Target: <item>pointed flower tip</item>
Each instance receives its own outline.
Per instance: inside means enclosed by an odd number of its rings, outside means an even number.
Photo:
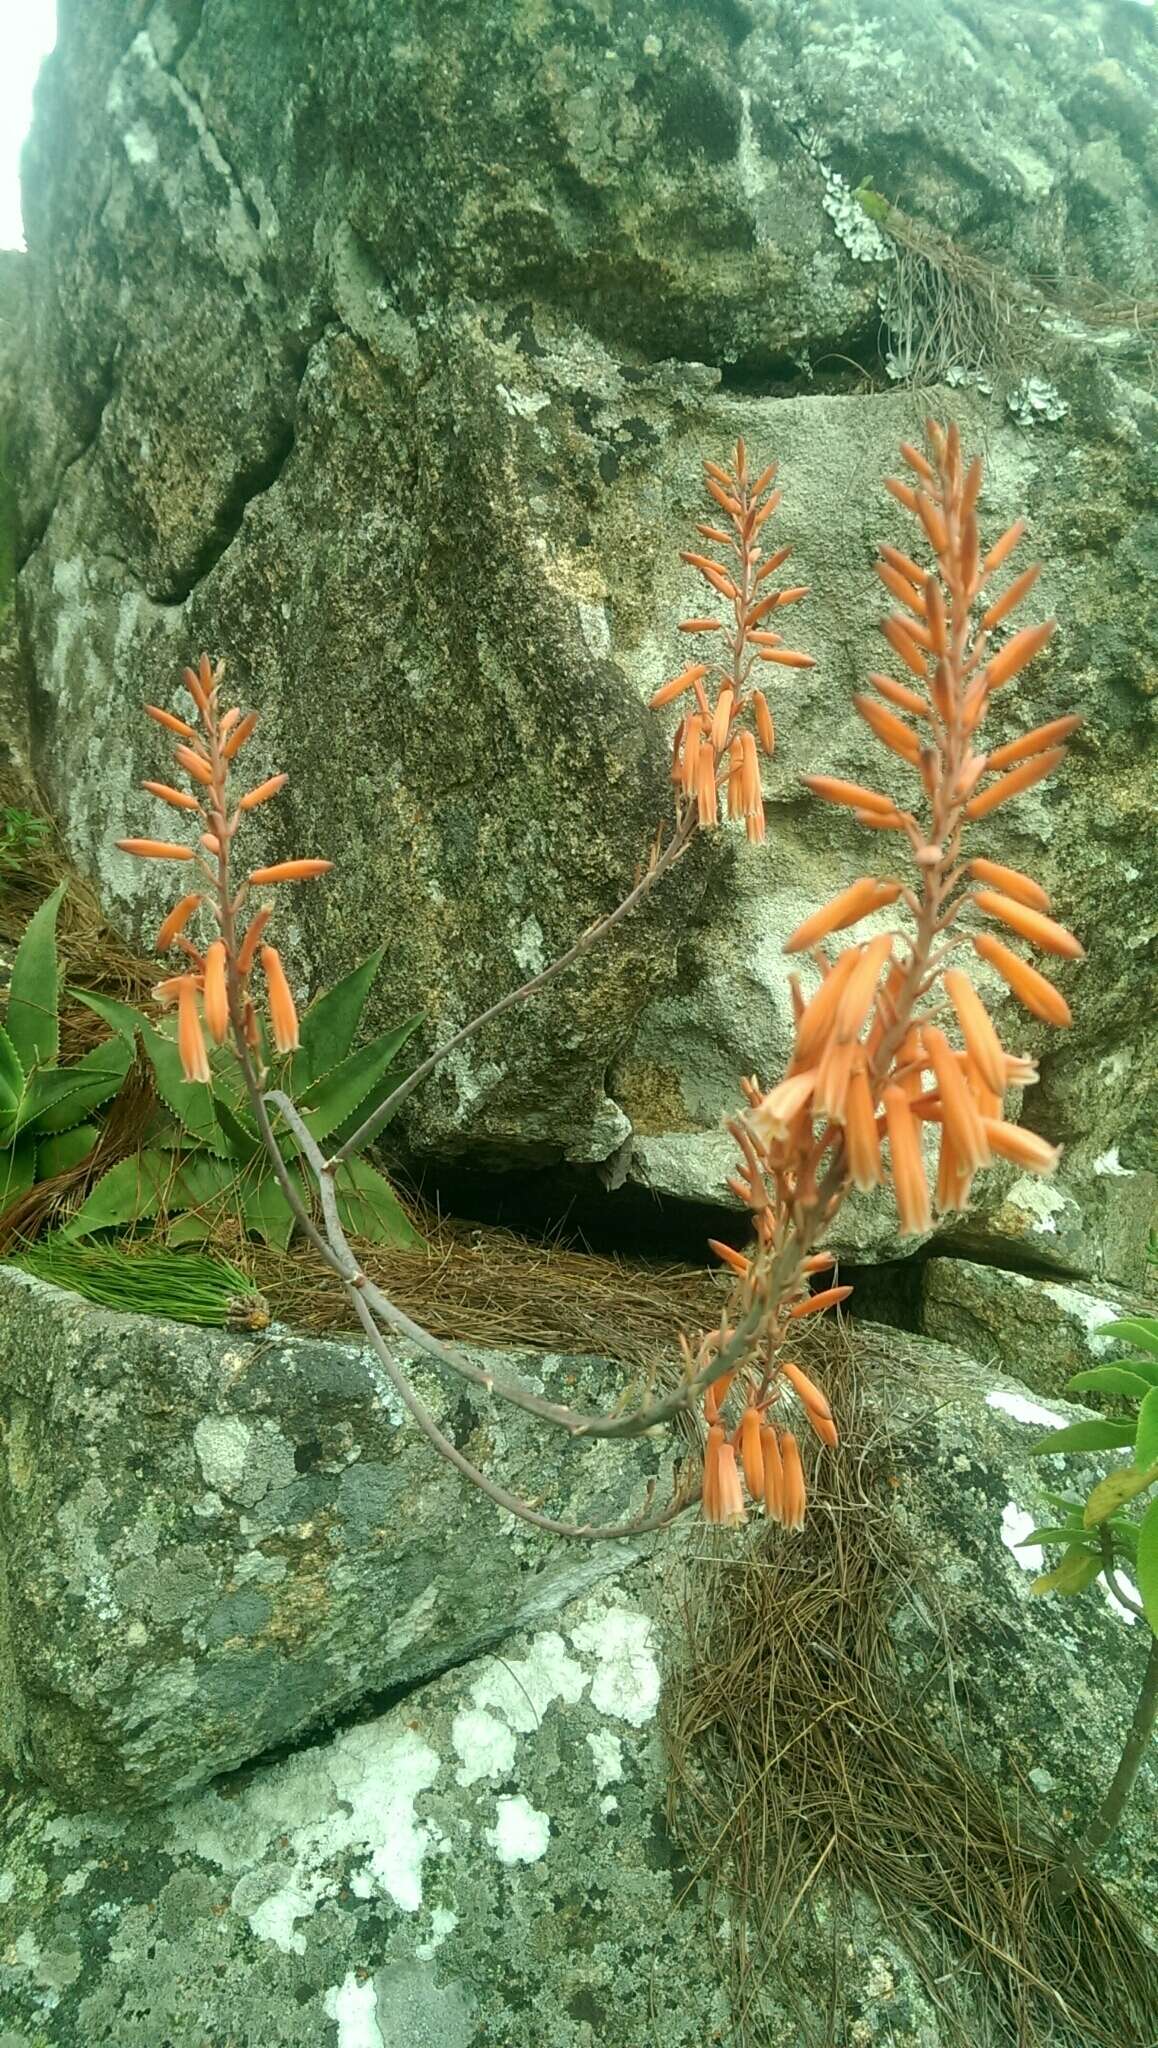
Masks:
[[[286,1053],[300,1049],[300,1039],[298,1018],[281,959],[275,948],[267,945],[261,948],[261,959],[270,1004],[270,1018],[275,1044],[279,1053]]]
[[[297,881],[315,878],[331,870],[333,863],[329,860],[317,858],[301,858],[288,860],[252,871],[247,879],[251,885],[273,884],[285,881]]]
[[[126,838],[115,841],[118,849],[137,857],[155,859],[191,860],[194,856],[191,847],[143,838]]]

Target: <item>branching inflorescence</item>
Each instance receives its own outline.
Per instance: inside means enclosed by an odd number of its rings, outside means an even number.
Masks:
[[[762,556],[761,530],[779,502],[772,468],[751,479],[742,442],[731,469],[707,462],[706,487],[727,523],[698,529],[726,557],[684,554],[733,616],[685,619],[679,629],[724,650],[718,660],[696,661],[654,693],[655,707],[691,696],[673,743],[676,824],[630,893],[545,969],[475,1018],[422,1062],[329,1157],[284,1091],[267,1086],[266,1058],[297,1046],[297,1017],[280,957],[265,940],[269,906],[241,915],[267,886],[319,876],[331,863],[311,858],[254,868],[239,885],[232,874],[232,844],[252,809],[278,794],[288,778],[277,774],[233,800],[229,770],[256,725],[256,713],[220,708],[220,667],[184,671],[197,722],[148,706],[149,715],[177,738],[175,758],[191,789],[146,782],[153,796],[196,821],[198,846],[139,838],[118,842],[129,853],[196,864],[201,882],[163,921],[156,949],[183,953],[185,965],[159,989],[178,1009],[178,1047],[189,1080],[208,1080],[208,1037],[233,1044],[263,1141],[300,1230],[340,1277],[370,1344],[380,1391],[396,1394],[435,1449],[498,1505],[551,1533],[589,1539],[656,1530],[701,1497],[709,1521],[741,1522],[749,1498],[790,1529],[805,1519],[805,1478],[796,1430],[781,1426],[789,1404],[825,1446],[838,1435],[826,1397],[789,1353],[799,1321],[848,1297],[847,1285],[809,1286],[834,1260],[818,1244],[848,1191],[891,1182],[903,1235],[928,1232],[933,1212],[965,1208],[974,1175],[997,1156],[1039,1172],[1054,1167],[1057,1150],[1003,1116],[1006,1092],[1037,1078],[1031,1060],[1007,1053],[961,959],[970,945],[1034,1015],[1061,1026],[1070,1021],[1064,997],[990,926],[1065,958],[1081,955],[1079,943],[1050,917],[1046,894],[1030,877],[964,853],[965,830],[1058,767],[1078,717],[1061,718],[987,754],[976,743],[991,693],[1007,685],[1051,636],[1052,620],[995,645],[992,633],[1032,589],[1038,569],[1025,570],[994,600],[988,586],[1024,532],[1019,520],[983,556],[976,521],[982,466],[963,463],[958,432],[929,424],[927,454],[902,446],[915,480],[887,486],[918,521],[933,558],[932,571],[893,547],[881,547],[878,574],[899,606],[882,628],[908,679],[876,673],[855,708],[917,784],[920,816],[893,796],[821,774],[803,778],[818,797],[852,809],[860,824],[908,844],[915,880],[860,878],[790,935],[784,951],[809,957],[820,979],[810,996],[790,977],[797,1029],[789,1071],[769,1090],[744,1080],[745,1110],[728,1124],[741,1154],[732,1187],[750,1213],[756,1236],[748,1254],[713,1245],[735,1276],[718,1328],[683,1346],[683,1377],[671,1391],[640,1406],[589,1414],[495,1377],[409,1320],[362,1269],[339,1221],[336,1186],[343,1167],[450,1051],[581,958],[649,893],[723,808],[759,844],[765,829],[758,751],[774,750],[772,711],[752,677],[758,665],[811,668],[813,659],[786,646],[769,621],[806,588],[764,588],[790,549]],[[465,1381],[574,1436],[617,1438],[645,1433],[702,1403],[706,1433],[701,1490],[690,1478],[665,1507],[607,1527],[559,1521],[511,1493],[473,1465],[442,1431],[394,1355],[398,1339]],[[833,937],[886,910],[909,921],[832,951]],[[307,1164],[316,1186],[318,1213],[303,1199],[286,1163],[288,1149]],[[250,984],[260,956],[270,1025],[263,1031]],[[927,1181],[922,1131],[940,1132],[934,1188]],[[201,914],[214,926],[203,951],[189,934]]]
[[[1037,1079],[1032,1061],[1006,1052],[980,995],[960,961],[971,946],[1034,1015],[1060,1026],[1071,1018],[1058,989],[989,927],[996,926],[1057,957],[1080,957],[1081,944],[1049,915],[1049,899],[1034,879],[965,852],[967,829],[1056,769],[1080,717],[1062,717],[986,754],[977,740],[992,694],[1007,685],[1048,642],[1055,622],[1024,627],[998,647],[993,632],[1032,590],[1039,569],[1029,567],[993,599],[988,586],[1025,531],[1019,520],[983,554],[977,516],[982,464],[963,462],[958,430],[928,424],[928,454],[905,443],[901,451],[915,481],[888,480],[888,490],[916,519],[933,558],[932,571],[892,546],[881,547],[876,569],[898,608],[883,623],[884,636],[907,675],[872,674],[873,693],[854,697],[857,712],[916,785],[920,816],[899,797],[817,773],[802,779],[819,798],[850,809],[865,828],[894,836],[913,858],[915,881],[862,877],[800,925],[784,943],[788,956],[808,955],[821,979],[811,995],[791,976],[796,1038],[787,1073],[769,1092],[745,1081],[746,1110],[728,1125],[741,1153],[732,1188],[752,1213],[756,1239],[748,1255],[714,1246],[737,1276],[723,1321],[688,1357],[695,1374],[713,1355],[732,1364],[736,1331],[757,1324],[733,1379],[726,1373],[706,1394],[705,1512],[712,1520],[742,1520],[745,1491],[791,1527],[804,1517],[803,1481],[794,1433],[779,1434],[772,1418],[790,1394],[817,1437],[833,1445],[836,1430],[826,1398],[786,1355],[797,1319],[846,1297],[848,1287],[807,1293],[810,1275],[831,1260],[815,1248],[847,1193],[891,1182],[902,1236],[928,1233],[934,1214],[965,1209],[974,1175],[998,1157],[1040,1173],[1054,1168],[1058,1150],[1003,1116],[1006,1092]],[[907,912],[908,923],[832,949],[829,942],[875,913]],[[928,1125],[938,1132],[938,1164],[930,1188],[921,1134]],[[738,1417],[729,1427],[720,1414],[725,1393]]]

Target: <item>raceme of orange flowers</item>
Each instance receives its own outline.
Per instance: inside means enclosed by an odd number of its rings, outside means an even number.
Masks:
[[[716,825],[719,812],[719,785],[725,775],[727,817],[743,820],[749,841],[762,842],[766,830],[757,747],[770,757],[775,747],[774,722],[764,691],[750,681],[760,663],[800,669],[814,667],[813,657],[787,647],[770,623],[776,612],[807,595],[807,587],[761,588],[791,554],[786,545],[763,557],[761,534],[780,502],[780,492],[774,489],[775,465],[750,478],[743,441],[738,441],[733,472],[712,462],[705,462],[705,485],[726,525],[701,523],[696,529],[706,542],[725,551],[723,558],[687,551],[681,556],[731,608],[730,624],[706,614],[682,621],[678,630],[690,636],[721,636],[710,641],[707,660],[697,660],[661,686],[649,700],[655,709],[690,694],[696,707],[681,717],[673,740],[672,779],[682,801],[694,803],[701,828]]]
[[[1058,769],[1080,716],[1060,716],[988,751],[979,737],[990,703],[1049,642],[1053,620],[995,637],[1038,580],[1034,564],[994,593],[992,582],[1025,533],[1020,519],[985,550],[979,533],[980,461],[964,462],[957,428],[928,423],[926,451],[901,445],[912,480],[889,479],[886,487],[917,523],[916,556],[882,545],[876,571],[895,605],[881,629],[903,675],[875,671],[854,707],[891,757],[890,788],[881,791],[820,773],[802,778],[819,799],[848,808],[868,830],[890,834],[913,859],[915,879],[862,877],[802,923],[784,943],[789,956],[808,955],[820,979],[810,995],[791,977],[796,1039],[786,1075],[769,1092],[745,1081],[746,1113],[728,1124],[742,1155],[732,1188],[750,1212],[756,1233],[750,1256],[714,1245],[737,1276],[721,1326],[688,1355],[689,1370],[700,1369],[756,1304],[762,1311],[751,1363],[713,1386],[705,1406],[704,1511],[710,1521],[743,1520],[747,1498],[792,1528],[804,1520],[804,1484],[795,1432],[778,1432],[772,1416],[790,1395],[821,1442],[835,1444],[837,1431],[823,1394],[782,1354],[796,1319],[848,1295],[847,1287],[807,1294],[808,1275],[829,1259],[812,1249],[849,1189],[891,1184],[902,1235],[924,1235],[939,1212],[965,1209],[975,1174],[998,1157],[1039,1173],[1056,1166],[1058,1150],[1005,1116],[1006,1092],[1037,1079],[1032,1061],[1007,1051],[967,967],[970,953],[994,969],[1026,1011],[1059,1028],[1072,1020],[1063,993],[1011,940],[1059,960],[1081,958],[1081,943],[1053,917],[1047,893],[1033,877],[971,852],[972,827]],[[702,699],[706,669],[691,669],[656,693],[655,704],[695,687],[698,707],[675,736],[682,790],[697,796],[701,826],[714,823],[714,808],[686,767],[687,747],[719,749],[748,703],[740,676],[753,617],[751,580],[690,557],[717,590],[733,599],[737,621],[729,642],[737,684],[725,673],[715,707]],[[708,464],[707,488],[733,521],[731,544],[741,563],[751,559],[755,503],[771,472],[748,488],[742,444],[731,473]],[[869,915],[906,911],[911,927],[840,941]],[[922,1131],[936,1129],[939,1158],[932,1184],[926,1170]]]
[[[233,798],[230,786],[232,766],[256,728],[258,715],[235,706],[221,710],[220,687],[223,665],[212,666],[204,653],[196,670],[187,667],[182,677],[193,708],[189,719],[149,704],[146,714],[177,741],[172,757],[185,788],[151,780],[142,785],[149,794],[200,828],[195,845],[151,838],[118,840],[120,849],[144,859],[190,863],[201,886],[182,896],[163,921],[155,941],[156,953],[180,952],[186,965],[156,987],[157,999],[177,1009],[177,1045],[186,1079],[206,1083],[211,1079],[207,1038],[220,1046],[232,1030],[236,1047],[261,1061],[262,1036],[252,992],[253,975],[259,960],[265,985],[270,1034],[278,1053],[293,1051],[299,1044],[298,1020],[281,957],[263,937],[273,912],[266,904],[251,911],[242,929],[240,914],[255,892],[279,883],[311,879],[333,865],[325,859],[293,859],[254,869],[238,884],[232,876],[232,844],[250,812],[278,795],[289,778],[275,774]],[[199,911],[210,919],[215,933],[202,952],[188,931]]]

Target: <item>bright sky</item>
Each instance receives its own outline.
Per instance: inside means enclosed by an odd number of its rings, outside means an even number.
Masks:
[[[31,120],[33,88],[41,63],[54,44],[56,35],[56,0],[9,0],[0,34],[0,248],[23,247],[19,185],[19,155]]]

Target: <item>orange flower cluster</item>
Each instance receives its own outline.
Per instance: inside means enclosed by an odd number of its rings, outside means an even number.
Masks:
[[[697,709],[682,716],[673,740],[672,775],[679,803],[694,803],[700,828],[714,827],[719,817],[719,783],[726,772],[728,818],[744,820],[748,840],[757,844],[765,838],[765,822],[757,745],[770,757],[776,744],[773,719],[763,690],[748,685],[757,662],[804,669],[815,665],[812,657],[787,647],[769,623],[777,610],[807,595],[806,585],[761,591],[759,586],[783,564],[792,550],[787,545],[762,558],[761,529],[780,503],[781,493],[773,488],[775,464],[750,479],[744,442],[737,440],[733,470],[709,461],[704,463],[706,488],[728,525],[698,524],[697,531],[706,541],[729,552],[725,562],[701,553],[683,552],[681,559],[697,570],[715,594],[732,605],[731,627],[711,615],[682,620],[679,631],[691,635],[720,634],[726,658],[693,663],[661,686],[649,701],[655,709],[692,692]]]
[[[197,863],[205,886],[183,896],[164,919],[154,945],[159,954],[178,949],[189,963],[184,970],[157,985],[158,1000],[177,1007],[177,1042],[184,1073],[189,1081],[208,1083],[211,1073],[206,1035],[220,1046],[232,1027],[236,1044],[261,1058],[261,1033],[249,984],[259,955],[264,976],[272,1039],[279,1054],[296,1049],[299,1043],[297,1014],[280,955],[263,937],[273,911],[262,905],[239,934],[237,917],[249,889],[319,876],[333,865],[325,859],[295,859],[256,869],[236,887],[231,880],[231,847],[244,816],[279,793],[289,777],[276,773],[232,802],[229,786],[231,765],[257,727],[257,713],[219,707],[222,666],[202,655],[197,669],[185,668],[182,678],[195,710],[193,722],[154,705],[144,706],[148,716],[178,740],[173,759],[192,787],[187,790],[151,780],[142,784],[146,791],[181,814],[192,814],[201,824],[197,847],[143,837],[118,840],[119,849],[143,858]],[[217,933],[202,953],[188,935],[187,926],[202,906],[216,923]]]
[[[772,1420],[790,1392],[805,1422],[821,1443],[835,1448],[839,1432],[825,1394],[797,1363],[778,1356],[774,1347],[764,1346],[763,1369],[755,1364],[726,1372],[705,1391],[704,1414],[707,1426],[702,1493],[703,1514],[709,1522],[737,1524],[747,1519],[746,1499],[791,1532],[803,1528],[806,1508],[806,1485],[797,1434]],[[821,1251],[802,1262],[795,1298],[783,1304],[790,1324],[844,1300],[853,1290],[847,1286],[829,1286],[812,1295],[806,1291],[810,1276],[833,1266],[833,1254]],[[738,1311],[743,1314],[751,1305],[759,1282],[755,1263],[722,1241],[709,1240],[711,1248],[738,1277]],[[695,1376],[729,1343],[734,1331],[725,1318],[718,1330],[703,1338],[696,1352],[682,1339],[687,1376]],[[736,1413],[730,1424],[723,1411],[726,1402]]]
[[[757,1235],[750,1259],[715,1245],[737,1276],[723,1328],[754,1323],[756,1364],[743,1398],[760,1420],[788,1380],[821,1440],[835,1442],[835,1428],[779,1356],[796,1316],[831,1304],[852,1290],[836,1287],[799,1299],[806,1277],[827,1256],[812,1251],[848,1191],[891,1183],[902,1235],[926,1235],[939,1213],[965,1209],[975,1174],[999,1157],[1037,1173],[1053,1170],[1059,1149],[1005,1117],[1005,1094],[1037,1079],[1033,1061],[1005,1050],[983,998],[956,957],[968,944],[1034,1016],[1062,1027],[1070,1022],[1069,1005],[1050,979],[984,925],[993,924],[1062,960],[1082,957],[1081,943],[1050,915],[1049,899],[1035,879],[964,851],[967,828],[1057,769],[1081,717],[1061,716],[987,753],[977,741],[990,701],[1049,642],[1055,622],[1024,627],[997,645],[994,631],[1028,595],[1040,571],[1029,567],[994,598],[988,586],[1025,531],[1020,519],[984,552],[977,527],[982,464],[963,460],[958,430],[928,423],[927,453],[903,443],[902,454],[916,482],[888,480],[888,490],[916,519],[933,558],[931,569],[892,546],[881,546],[877,573],[899,607],[883,623],[883,635],[907,674],[874,673],[855,708],[918,786],[913,801],[819,773],[802,778],[821,799],[850,808],[863,826],[907,839],[916,869],[915,885],[863,876],[799,926],[785,942],[787,955],[808,953],[821,979],[809,997],[791,976],[796,1038],[786,1076],[767,1092],[746,1081],[747,1113],[728,1124],[742,1155],[732,1186],[751,1214]],[[709,1520],[737,1519],[737,1491],[726,1452],[745,1445],[743,1416],[732,1439],[721,1433],[717,1399],[704,1413],[709,1432],[704,1501]],[[828,941],[897,904],[913,924],[830,948]],[[931,1186],[921,1137],[927,1125],[938,1131],[938,1164]]]

